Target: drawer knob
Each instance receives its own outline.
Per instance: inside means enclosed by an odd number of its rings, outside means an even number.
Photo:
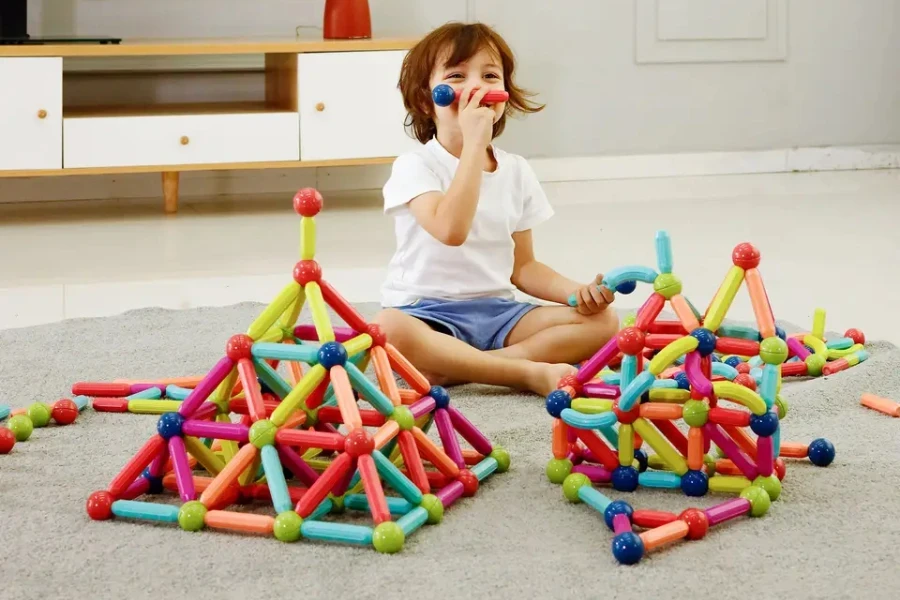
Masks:
[[[324,103],[319,102],[315,107],[318,112],[322,112],[325,110],[325,106]]]
[[[47,111],[43,109],[40,109],[37,114],[38,118],[41,119],[45,119],[47,116]]]
[[[188,145],[190,140],[189,139],[187,136],[182,136],[180,139],[181,146],[182,145]]]

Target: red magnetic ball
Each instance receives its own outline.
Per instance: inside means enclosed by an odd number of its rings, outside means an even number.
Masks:
[[[640,416],[640,404],[636,405],[632,410],[625,412],[619,409],[617,404],[612,408],[617,417],[619,423],[627,425],[635,422]]]
[[[746,242],[740,244],[735,247],[732,253],[732,260],[734,265],[746,270],[755,268],[759,265],[760,259],[760,254],[758,249],[751,244]]]
[[[474,496],[478,489],[479,483],[477,476],[468,469],[460,470],[460,471],[456,479],[461,482],[463,486],[463,497],[469,497]]]
[[[708,518],[704,512],[695,508],[685,509],[679,516],[679,519],[685,522],[688,526],[688,530],[687,539],[692,540],[698,540],[703,538],[706,534],[709,527]]]
[[[644,348],[645,342],[645,333],[636,327],[628,327],[621,330],[617,335],[617,344],[619,349],[624,353],[628,355],[635,356],[639,354]]]
[[[321,279],[322,271],[320,265],[314,260],[302,260],[295,264],[293,272],[293,279],[299,284],[304,286],[310,282],[319,282]]]
[[[859,329],[851,328],[844,333],[844,337],[852,339],[855,344],[865,344],[865,336],[863,332]]]
[[[574,390],[576,394],[580,394],[582,390],[582,384],[578,380],[576,374],[569,374],[564,377],[559,381],[557,385],[557,389],[562,389],[566,387],[570,387]]]
[[[367,325],[367,332],[373,340],[373,346],[377,346],[382,347],[387,343],[386,335],[378,324],[373,323]]]
[[[15,436],[11,430],[6,427],[0,427],[0,454],[6,454],[10,452],[14,446],[16,442]]]
[[[774,464],[774,469],[777,476],[779,480],[783,480],[786,474],[786,466],[785,461],[781,458],[776,458]]]
[[[358,457],[362,455],[369,454],[374,450],[375,446],[373,437],[364,429],[358,428],[353,430],[346,436],[344,446],[345,451],[352,457]]]
[[[304,217],[315,217],[320,211],[323,204],[323,199],[320,193],[315,188],[303,188],[297,192],[293,199],[293,204],[295,212]]]
[[[236,334],[229,339],[226,345],[226,354],[232,361],[236,362],[242,359],[248,359],[252,358],[252,350],[253,340],[247,334]]]
[[[751,368],[748,362],[742,362],[735,367],[736,371],[740,374],[749,374]]]
[[[65,398],[57,401],[53,406],[51,412],[51,418],[59,424],[62,425],[68,425],[75,421],[79,414],[77,405],[70,399]]]
[[[104,520],[109,519],[112,515],[111,507],[114,500],[112,495],[108,491],[102,490],[92,493],[89,497],[86,504],[86,511],[90,518],[94,520]]]
[[[754,391],[757,389],[756,383],[752,376],[747,373],[740,373],[734,378],[733,382],[751,390]]]

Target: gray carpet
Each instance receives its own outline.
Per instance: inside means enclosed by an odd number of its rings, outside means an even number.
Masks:
[[[91,522],[83,507],[88,493],[104,487],[154,430],[155,417],[85,412],[73,426],[41,429],[0,460],[0,577],[3,598],[345,598],[450,597],[633,598],[689,597],[850,598],[897,598],[900,525],[895,509],[900,487],[900,421],[858,406],[863,391],[900,398],[900,350],[887,343],[870,344],[871,360],[839,375],[785,385],[789,411],[783,439],[808,441],[822,435],[836,444],[837,458],[829,468],[818,468],[805,461],[790,461],[782,495],[763,519],[744,518],[713,529],[703,541],[674,544],[633,567],[618,566],[610,554],[611,536],[599,515],[583,505],[569,505],[542,472],[550,455],[549,420],[540,398],[475,386],[452,389],[454,401],[493,441],[511,451],[512,469],[485,482],[474,499],[464,499],[447,511],[443,524],[423,528],[408,539],[402,554],[386,556],[369,549],[305,542],[288,545],[270,539],[216,532],[186,533],[174,526],[157,526],[126,521]],[[231,307],[182,311],[142,310],[112,318],[79,320],[0,333],[0,402],[16,406],[63,397],[74,381],[171,376],[204,373],[221,355],[228,335],[243,331],[262,308],[255,303]],[[690,505],[680,493],[640,491],[625,498],[636,507],[678,511]],[[695,504],[704,507],[722,499],[706,497]]]

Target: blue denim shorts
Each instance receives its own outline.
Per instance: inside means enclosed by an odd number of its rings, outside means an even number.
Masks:
[[[434,329],[452,336],[480,350],[485,351],[503,348],[508,335],[523,316],[539,305],[501,298],[491,297],[468,300],[459,300],[451,301],[436,299],[421,299],[412,304],[395,308],[427,323]]]

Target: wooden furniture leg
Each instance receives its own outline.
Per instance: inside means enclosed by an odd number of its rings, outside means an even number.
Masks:
[[[164,172],[162,175],[164,202],[164,209],[167,214],[173,214],[177,212],[178,208],[179,176],[179,172]]]

